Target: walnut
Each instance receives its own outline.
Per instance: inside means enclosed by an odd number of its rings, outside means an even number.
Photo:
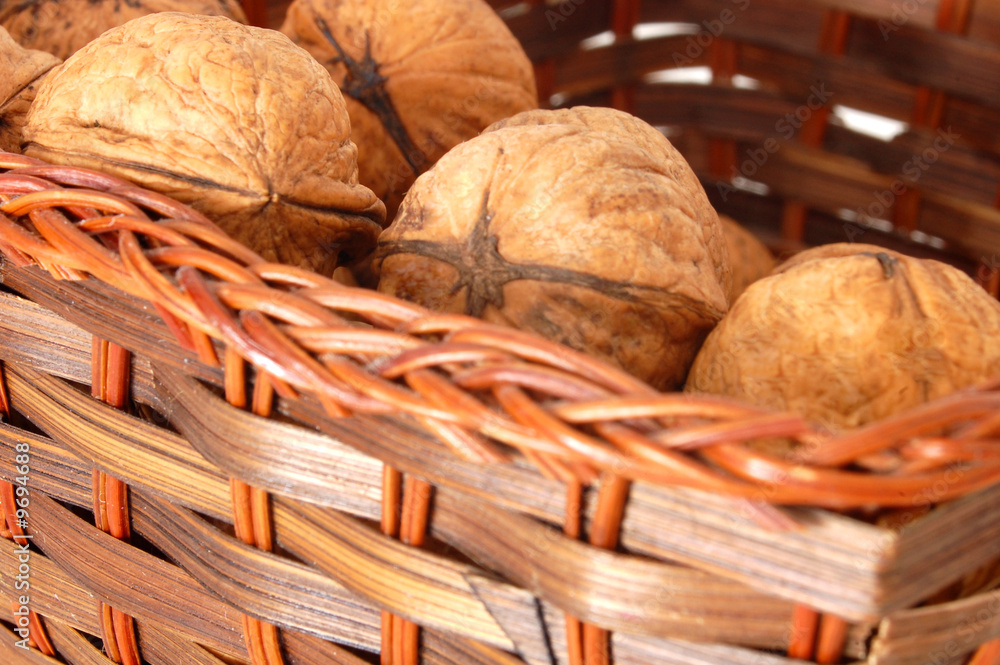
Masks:
[[[23,127],[26,121],[28,110],[36,95],[39,84],[52,68],[59,64],[59,59],[49,54],[40,51],[24,49],[12,39],[6,30],[0,27],[0,151],[19,152]]]
[[[133,19],[157,12],[176,11],[198,14],[224,16],[246,23],[246,18],[238,0],[34,0],[4,2],[0,0],[0,25],[7,29],[13,38],[25,47],[48,52],[63,60],[109,29],[119,26]]]
[[[533,68],[516,38],[485,0],[293,0],[281,29],[325,65],[345,94],[352,127],[352,137],[359,148],[360,180],[384,201],[391,221],[410,184],[453,146],[476,135],[494,121],[537,106]]]
[[[703,338],[727,311],[726,290],[719,277],[728,274],[720,225],[700,186],[679,155],[667,158],[657,139],[640,129],[632,133],[593,130],[583,122],[518,125],[516,121],[509,126],[495,128],[454,148],[412,186],[394,222],[383,232],[373,265],[380,274],[379,290],[444,311],[464,313],[528,330],[616,363],[658,388],[680,385]]]
[[[384,206],[370,190],[358,183],[356,153],[342,96],[324,68],[279,32],[246,26],[225,18],[167,12],[142,17],[110,31],[77,52],[45,81],[32,107],[25,130],[25,153],[53,162],[103,170],[174,197],[206,214],[236,239],[270,259],[332,273],[340,256],[349,257],[371,251],[384,220]]]
[[[728,216],[720,215],[733,275],[729,301],[732,305],[750,284],[770,274],[776,265],[774,257],[764,244],[747,229]]]
[[[750,285],[706,341],[691,370],[687,390],[733,396],[774,409],[794,411],[832,430],[858,427],[1000,374],[1000,304],[957,268],[932,260],[923,260],[869,245],[841,244],[806,250],[776,269],[775,273]]]

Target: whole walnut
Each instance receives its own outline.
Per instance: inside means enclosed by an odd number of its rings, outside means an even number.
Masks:
[[[223,16],[245,23],[246,18],[238,0],[34,0],[29,2],[6,0],[0,0],[0,24],[10,32],[13,38],[25,47],[48,52],[63,60],[109,29],[119,26],[133,19],[157,12],[176,11],[197,14]]]
[[[776,269],[775,273],[750,285],[706,341],[691,370],[686,390],[726,395],[776,409],[794,411],[834,431],[861,426],[1000,374],[1000,304],[960,270],[936,261],[918,259],[877,247],[857,244],[839,244],[804,251]]]
[[[370,252],[384,221],[384,206],[371,191],[357,182],[357,149],[350,139],[350,125],[341,94],[325,70],[310,55],[276,31],[246,26],[225,18],[166,12],[145,16],[108,32],[73,55],[44,82],[30,111],[24,133],[26,154],[52,162],[100,169],[174,197],[207,215],[228,233],[266,258],[331,274],[339,260]]]
[[[701,341],[727,310],[726,290],[718,277],[726,273],[723,243],[715,211],[705,218],[697,214],[707,209],[703,190],[682,187],[690,170],[682,160],[669,161],[640,137],[595,130],[581,124],[503,126],[455,147],[413,185],[394,221],[381,236],[373,265],[380,274],[379,290],[443,311],[464,313],[531,331],[615,363],[661,390],[681,384]]]
[[[733,274],[732,285],[729,300],[731,304],[743,293],[750,284],[770,274],[776,265],[774,257],[765,245],[751,232],[733,219],[724,215],[719,216],[722,224]]]
[[[416,178],[453,146],[475,136],[494,121],[538,106],[533,69],[519,42],[485,0],[293,0],[280,29],[327,67],[346,97],[352,128],[352,138],[359,148],[360,182],[371,188],[386,204],[389,220],[393,218],[403,196]]]
[[[0,27],[0,151],[19,152],[23,127],[26,122],[28,110],[36,95],[39,84],[52,68],[59,64],[59,59],[47,53],[23,48],[13,40],[6,30]]]
[[[499,121],[488,127],[485,132],[511,127],[561,124],[584,127],[602,133],[613,133],[620,139],[648,151],[679,189],[691,194],[685,199],[691,207],[689,214],[713,231],[705,234],[703,239],[716,271],[716,277],[728,294],[732,292],[734,276],[731,269],[732,261],[727,248],[732,246],[724,224],[721,228],[721,234],[713,230],[719,225],[714,219],[722,220],[710,203],[698,178],[680,153],[660,131],[641,119],[629,113],[608,107],[575,106],[570,108],[553,110],[543,109],[529,110]]]

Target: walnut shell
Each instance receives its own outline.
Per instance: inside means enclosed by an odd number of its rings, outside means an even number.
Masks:
[[[135,18],[158,12],[177,11],[195,14],[224,16],[246,24],[246,17],[238,0],[36,0],[29,2],[0,2],[0,25],[7,29],[13,38],[25,47],[44,51],[64,60],[109,29],[122,25]]]
[[[352,138],[359,148],[360,180],[385,202],[390,221],[412,182],[452,147],[475,136],[494,121],[538,106],[533,69],[521,45],[485,0],[293,0],[281,30],[326,66],[346,96],[352,127]]]
[[[341,252],[346,257],[369,252],[384,222],[384,206],[370,190],[358,183],[356,155],[343,98],[326,71],[310,56],[278,32],[243,25],[225,18],[168,12],[145,16],[108,32],[73,55],[45,81],[30,112],[24,134],[26,153],[49,161],[103,170],[179,199],[209,216],[232,236],[269,259],[332,273]]]
[[[498,128],[455,147],[413,185],[393,223],[382,234],[373,264],[380,273],[379,290],[443,311],[464,313],[527,330],[616,363],[657,388],[679,386],[706,333],[721,319],[727,308],[725,291],[717,276],[721,270],[708,246],[721,246],[721,229],[714,213],[707,219],[696,217],[704,192],[681,188],[673,174],[687,169],[686,163],[665,162],[643,144],[615,133],[596,131],[580,125],[558,124]]]
[[[692,207],[688,214],[714,229],[718,224],[712,220],[719,217],[709,201],[698,178],[680,153],[660,131],[641,119],[626,112],[606,107],[575,106],[570,108],[553,110],[541,109],[531,110],[500,120],[483,131],[488,132],[507,127],[560,124],[565,124],[585,127],[599,132],[612,133],[624,140],[651,152],[679,190],[692,193],[686,199]],[[732,291],[733,275],[727,249],[728,238],[723,234],[714,231],[705,235],[704,239],[719,281],[728,294]]]
[[[834,431],[861,426],[1000,374],[1000,304],[962,272],[938,261],[917,259],[877,247],[845,244],[802,252],[771,275],[751,285],[707,339],[691,370],[687,390],[727,395],[776,409],[794,411]]]
[[[15,42],[4,28],[0,27],[0,151],[19,152],[23,127],[26,122],[28,110],[37,93],[41,81],[53,67],[59,64],[59,59],[47,53],[25,49]]]
[[[732,285],[729,298],[731,305],[744,292],[749,285],[771,273],[775,267],[775,258],[764,244],[750,231],[728,216],[719,215],[725,237],[732,273]]]

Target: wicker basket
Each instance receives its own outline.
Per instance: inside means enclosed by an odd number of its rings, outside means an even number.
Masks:
[[[782,664],[797,660],[895,665],[1000,663],[1000,380],[835,439],[822,435],[799,418],[722,400],[658,393],[595,360],[524,334],[426,310],[293,269],[263,263],[184,206],[102,175],[0,154],[0,414],[0,475],[7,528],[0,542],[0,592],[13,607],[0,626],[0,663],[342,663],[433,664]],[[783,251],[830,241],[863,240],[953,262],[997,294],[1000,261],[1000,3],[962,1],[718,0],[703,2],[568,0],[559,4],[495,2],[536,63],[542,98],[558,104],[613,104],[663,127],[702,178],[715,204]],[[888,142],[854,130],[840,106],[910,123]],[[744,442],[778,435],[803,442],[793,459],[767,458]],[[279,20],[281,7],[257,3],[247,9],[259,22]],[[676,82],[709,71],[710,84]]]

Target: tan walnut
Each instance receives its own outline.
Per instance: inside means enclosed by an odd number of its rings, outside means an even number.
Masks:
[[[345,94],[352,127],[352,136],[359,149],[360,181],[374,191],[386,204],[390,221],[411,183],[453,146],[478,134],[492,122],[538,106],[533,69],[518,40],[484,0],[293,0],[281,30],[323,63]]]
[[[238,0],[31,0],[27,2],[0,2],[0,25],[7,29],[15,39],[25,47],[48,52],[64,60],[109,29],[119,26],[133,19],[157,12],[176,11],[196,14],[225,16],[246,24],[246,17]]]
[[[327,72],[310,56],[279,32],[246,26],[225,18],[166,12],[143,17],[111,30],[73,55],[45,81],[30,111],[25,133],[25,153],[53,162],[103,170],[175,197],[206,214],[230,235],[270,259],[331,274],[339,260],[370,252],[384,221],[384,206],[369,189],[358,183],[356,146],[350,141],[350,124],[341,94]]]
[[[687,390],[726,395],[776,409],[794,411],[834,431],[861,426],[1000,374],[1000,304],[959,269],[933,260],[918,259],[875,246],[859,244],[835,244],[804,251],[777,268],[774,274],[751,284],[707,340],[692,367]]]
[[[718,276],[728,275],[722,231],[702,189],[688,187],[694,176],[679,155],[669,160],[638,131],[633,135],[592,129],[581,122],[519,125],[515,122],[458,145],[415,182],[394,221],[382,234],[373,264],[380,275],[379,290],[443,311],[464,313],[527,330],[614,362],[659,389],[680,385],[703,338],[727,311],[726,289]]]

